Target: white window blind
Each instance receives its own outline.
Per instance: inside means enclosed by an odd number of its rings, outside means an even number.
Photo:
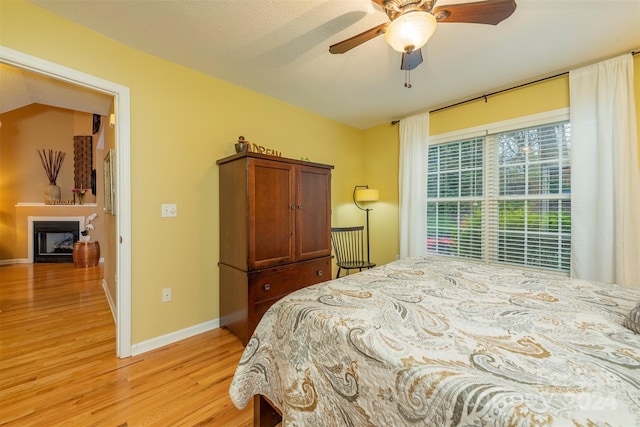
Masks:
[[[570,265],[571,200],[570,191],[570,126],[567,121],[494,134],[483,138],[475,138],[430,146],[428,156],[427,230],[428,234],[427,247],[429,253],[457,256],[494,262],[529,266],[568,272]]]
[[[501,262],[569,271],[570,265],[571,198],[570,191],[570,123],[564,122],[496,134],[488,136],[488,146],[492,151],[490,156],[494,161],[487,169],[487,178],[492,184],[488,195],[489,259]]]
[[[451,143],[430,146],[428,154],[427,215],[427,250],[431,253],[453,255],[477,259],[482,258],[482,213],[484,201],[484,155],[484,138],[473,138]]]

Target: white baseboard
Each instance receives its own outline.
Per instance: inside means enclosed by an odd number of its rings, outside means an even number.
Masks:
[[[108,290],[108,286],[106,281],[104,278],[102,281],[102,287],[103,289],[112,313],[112,315],[114,319],[114,323],[118,324],[117,323],[117,319],[116,306]]]
[[[212,320],[177,331],[145,341],[138,343],[132,344],[131,349],[131,355],[133,356],[141,354],[179,341],[220,327],[219,317]]]
[[[29,260],[25,258],[26,259],[14,259],[0,260],[0,265],[9,265],[18,264],[29,263]]]

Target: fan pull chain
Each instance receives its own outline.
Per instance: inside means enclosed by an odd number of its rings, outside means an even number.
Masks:
[[[404,87],[409,89],[413,87],[412,86],[410,76],[410,70],[406,70],[408,71],[405,71],[405,80]]]

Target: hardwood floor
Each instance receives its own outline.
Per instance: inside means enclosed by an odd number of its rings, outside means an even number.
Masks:
[[[251,404],[241,412],[230,401],[228,390],[235,367],[243,349],[240,340],[224,329],[217,329],[147,353],[125,359],[116,359],[114,321],[101,285],[103,267],[76,268],[71,264],[19,264],[0,267],[0,426],[7,426],[235,426],[252,426],[253,409]]]

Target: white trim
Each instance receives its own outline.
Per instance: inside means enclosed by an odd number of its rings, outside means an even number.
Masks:
[[[429,145],[433,145],[450,142],[462,140],[471,139],[479,137],[484,137],[487,135],[486,126],[480,126],[476,127],[453,131],[439,134],[429,137]]]
[[[162,347],[182,340],[220,327],[219,318],[217,318],[212,320],[164,335],[153,338],[149,340],[138,343],[132,345],[132,357],[161,347]]]
[[[45,217],[35,216],[27,216],[27,263],[33,263],[34,261],[33,250],[34,252],[33,243],[33,223],[38,221],[45,222],[56,221],[60,221],[77,222],[79,227],[78,230],[78,234],[84,228],[84,224],[85,218],[82,216],[49,216]]]
[[[537,126],[548,125],[557,122],[566,121],[570,119],[570,110],[569,107],[545,112],[504,121],[493,123],[487,126],[486,127],[488,134],[493,134]]]
[[[28,263],[28,259],[20,258],[18,259],[12,259],[0,260],[0,266],[9,265],[20,264],[24,264]]]
[[[429,144],[437,144],[479,137],[483,137],[492,134],[547,124],[569,120],[570,109],[568,107],[559,109],[517,118],[468,128],[429,136]]]
[[[116,350],[117,356],[123,358],[131,355],[131,237],[130,166],[130,88],[70,68],[23,53],[4,46],[0,45],[0,62],[37,73],[113,96],[114,100],[114,109],[118,119],[115,133],[117,160],[116,204],[117,212],[116,228],[117,238],[120,242],[116,249],[116,283],[117,295]]]
[[[110,308],[114,321],[115,322],[117,323],[116,315],[117,311],[115,305],[115,304],[108,290],[108,286],[106,280],[102,279],[102,286]]]

